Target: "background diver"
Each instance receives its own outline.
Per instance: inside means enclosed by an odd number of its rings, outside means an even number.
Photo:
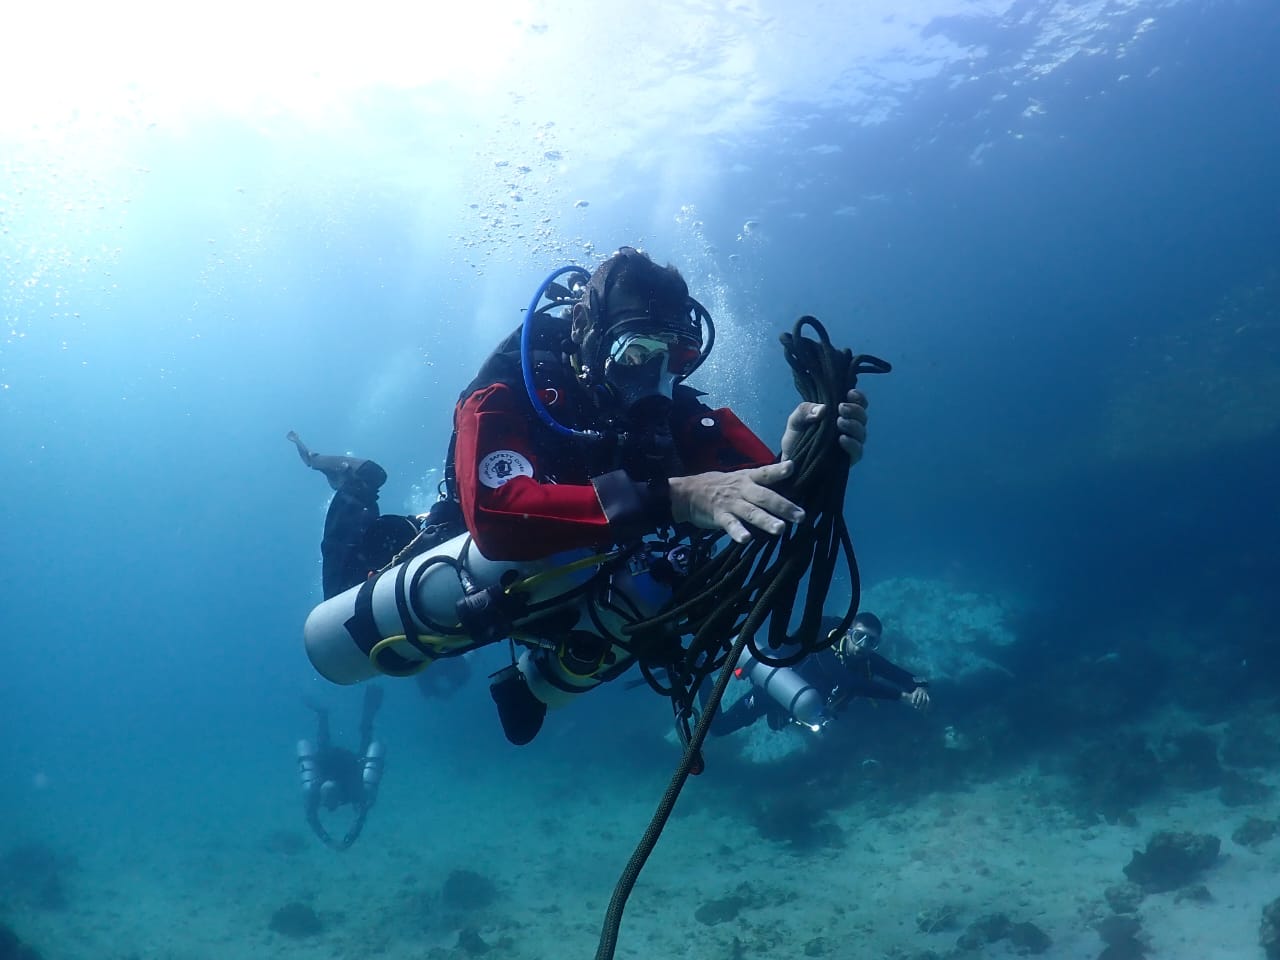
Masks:
[[[360,739],[359,754],[332,744],[327,708],[308,700],[304,702],[317,716],[317,731],[315,741],[298,741],[297,752],[306,819],[315,835],[328,846],[340,850],[348,849],[360,835],[369,812],[375,803],[384,767],[385,747],[373,738],[373,721],[382,701],[382,689],[375,684],[365,688],[359,731]],[[331,812],[345,806],[352,806],[354,818],[341,840],[335,840],[321,822],[320,809]]]
[[[830,649],[815,653],[789,668],[772,669],[761,663],[740,664],[739,673],[752,681],[752,689],[713,719],[710,733],[724,735],[745,728],[763,716],[774,731],[794,723],[816,731],[856,698],[904,702],[920,711],[929,706],[928,681],[895,664],[877,652],[884,626],[874,613],[859,612],[845,635]],[[822,629],[831,629],[836,621],[826,620]]]

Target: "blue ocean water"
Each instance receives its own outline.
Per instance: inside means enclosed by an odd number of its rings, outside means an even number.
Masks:
[[[470,685],[451,700],[424,700],[412,682],[389,680],[380,727],[391,757],[379,807],[346,862],[320,848],[288,862],[262,902],[199,894],[209,885],[233,889],[280,830],[304,833],[293,742],[313,732],[304,694],[330,702],[340,738],[354,739],[360,694],[317,679],[303,654],[300,625],[319,598],[319,540],[328,491],[283,438],[294,429],[315,449],[373,457],[389,471],[382,508],[418,512],[434,500],[457,395],[551,269],[572,261],[591,267],[622,243],[679,266],[718,322],[719,343],[698,384],[775,444],[796,397],[776,337],[805,312],[819,316],[839,343],[891,360],[894,373],[867,382],[871,436],[846,508],[866,584],[911,577],[1005,601],[1018,643],[989,654],[1006,673],[938,685],[931,714],[871,713],[864,737],[888,745],[875,762],[904,770],[890,807],[1056,757],[1181,711],[1200,729],[1274,714],[1280,400],[1280,9],[1265,0],[871,4],[663,3],[609,23],[579,2],[523,4],[490,18],[456,10],[434,24],[410,8],[355,24],[309,8],[239,27],[248,9],[207,14],[222,53],[209,62],[184,30],[166,52],[138,46],[128,15],[69,28],[49,12],[21,15],[31,46],[0,68],[8,89],[30,91],[0,109],[0,430],[5,496],[0,578],[0,852],[39,842],[68,860],[69,906],[32,910],[18,866],[0,874],[0,919],[50,957],[99,956],[267,956],[267,917],[285,900],[342,901],[351,878],[437,891],[442,873],[474,861],[498,879],[534,853],[493,839],[507,831],[571,850],[584,820],[608,819],[612,854],[566,868],[600,895],[562,908],[566,923],[507,932],[509,956],[547,956],[554,929],[590,950],[609,890],[677,758],[667,704],[646,690],[603,689],[551,717],[541,738],[520,751],[504,742],[483,679],[506,654],[483,650]],[[221,935],[163,941],[146,892],[171,886],[191,890],[188,908],[226,917]],[[963,774],[933,755],[944,727],[982,731],[995,756]],[[858,764],[831,749],[814,760],[855,801]],[[422,957],[421,940],[392,924],[379,952]],[[721,786],[775,783],[725,755]],[[743,936],[752,957],[797,956],[792,947]],[[687,956],[737,956],[722,930]],[[1078,668],[1083,661],[1119,664],[1104,680]],[[364,947],[329,942],[326,955],[367,955]],[[668,922],[701,932],[691,907]],[[1097,938],[1062,953],[1094,957]]]

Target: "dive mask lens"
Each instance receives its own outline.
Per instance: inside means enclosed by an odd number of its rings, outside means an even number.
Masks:
[[[855,628],[850,631],[849,636],[850,645],[854,651],[861,651],[873,649],[877,646],[878,640],[872,632],[859,628]]]
[[[699,357],[699,348],[684,338],[668,335],[629,333],[617,337],[611,345],[608,355],[613,364],[622,367],[643,367],[660,355],[666,358],[666,369],[672,376],[681,377],[691,371]]]

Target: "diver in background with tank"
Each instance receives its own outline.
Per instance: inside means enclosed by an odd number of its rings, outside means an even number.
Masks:
[[[395,515],[379,515],[378,492],[388,478],[385,470],[374,461],[350,456],[318,454],[310,450],[293,430],[285,436],[295,446],[304,464],[322,473],[335,493],[327,510],[321,546],[323,597],[328,599],[361,582],[413,538],[419,530],[418,518]]]
[[[710,733],[720,736],[745,728],[764,716],[775,732],[794,722],[816,733],[855,697],[904,702],[920,711],[929,706],[928,682],[876,653],[883,631],[882,623],[874,613],[859,612],[847,632],[833,648],[811,655],[793,667],[771,668],[745,654],[734,673],[752,683],[752,689],[713,720]]]
[[[360,835],[369,812],[375,803],[384,767],[385,747],[373,738],[373,722],[382,701],[382,689],[375,684],[365,688],[359,732],[360,736],[359,755],[332,744],[327,708],[308,700],[303,702],[317,715],[317,731],[315,741],[302,740],[298,742],[297,753],[307,822],[318,838],[328,846],[340,850],[348,849]],[[354,809],[354,819],[340,841],[335,840],[320,820],[320,809],[331,812],[349,804]]]

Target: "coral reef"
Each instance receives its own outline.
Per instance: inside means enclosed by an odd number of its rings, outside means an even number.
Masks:
[[[1141,939],[1142,931],[1141,921],[1137,917],[1126,915],[1115,915],[1103,919],[1096,924],[1095,929],[1105,946],[1098,960],[1138,960],[1146,955],[1145,942]]]
[[[1240,845],[1255,850],[1273,838],[1280,829],[1280,821],[1254,817],[1250,817],[1232,833],[1232,841]]]
[[[846,842],[843,830],[830,819],[830,809],[813,791],[805,790],[762,796],[758,794],[748,798],[750,807],[746,815],[762,838],[785,843],[798,852],[807,852],[825,849],[842,849]]]
[[[478,956],[488,953],[493,947],[483,939],[477,929],[473,927],[465,927],[459,931],[457,949],[471,956]]]
[[[805,753],[814,746],[814,738],[796,725],[790,725],[781,730],[773,730],[766,722],[757,722],[733,735],[740,740],[741,756],[750,763],[769,764]],[[730,685],[730,691],[735,687],[749,687],[748,683]],[[728,697],[721,709],[727,709]]]
[[[882,651],[892,659],[933,680],[963,680],[988,671],[1007,672],[992,656],[1002,648],[1013,645],[1018,639],[1008,625],[1011,613],[1007,605],[995,598],[953,589],[941,581],[915,578],[897,578],[880,582],[863,591],[861,608],[878,613],[885,625],[885,644]]]
[[[429,948],[422,956],[422,960],[456,960],[460,957],[478,957],[490,954],[504,958],[524,956],[517,951],[516,941],[510,935],[500,935],[494,943],[485,939],[477,928],[472,926],[465,926],[458,930],[456,944],[452,949],[438,946]]]
[[[270,920],[269,926],[271,930],[285,936],[296,938],[304,938],[320,934],[323,930],[323,924],[315,912],[310,906],[295,901],[286,904],[275,911]]]
[[[1220,800],[1225,806],[1235,807],[1259,804],[1269,801],[1275,790],[1261,781],[1242,775],[1232,770],[1226,770],[1219,791]]]
[[[1280,960],[1280,897],[1265,905],[1263,910],[1259,938],[1259,942],[1263,949],[1267,960]]]
[[[1139,734],[1119,733],[1085,742],[1066,758],[1066,771],[1073,781],[1073,805],[1084,820],[1100,815],[1109,822],[1132,822],[1132,810],[1165,790],[1191,791],[1218,788],[1221,802],[1230,807],[1263,803],[1270,799],[1275,790],[1262,782],[1225,767],[1219,761],[1217,740],[1201,730],[1167,734],[1153,750]]]
[[[1146,896],[1141,886],[1132,882],[1125,882],[1107,887],[1104,893],[1104,898],[1113,911],[1118,914],[1135,914]]]
[[[455,869],[448,874],[443,885],[441,897],[445,907],[452,910],[466,912],[482,910],[495,902],[498,896],[496,885],[487,877],[469,869]]]
[[[1036,925],[1027,921],[1012,924],[1006,937],[1018,955],[1033,955],[1045,952],[1052,944],[1051,938]]]
[[[1158,792],[1164,782],[1160,761],[1140,735],[1117,733],[1105,739],[1091,740],[1068,755],[1068,773],[1073,783],[1073,806],[1085,821],[1100,816],[1109,822],[1123,821],[1132,810]]]
[[[956,941],[957,949],[963,951],[975,951],[988,944],[1007,939],[1016,953],[1024,955],[1044,953],[1051,945],[1052,941],[1046,933],[1031,922],[1013,922],[1005,913],[993,913],[978,918],[969,925]]]
[[[1213,835],[1182,832],[1160,831],[1151,836],[1144,851],[1135,851],[1129,864],[1123,868],[1125,875],[1148,893],[1171,891],[1187,884],[1216,861],[1220,848],[1220,839]]]
[[[713,925],[734,920],[742,910],[750,905],[748,898],[740,895],[734,895],[724,898],[708,901],[697,908],[694,915],[699,922],[709,925]]]
[[[1193,730],[1167,735],[1160,744],[1161,767],[1165,783],[1181,790],[1196,790],[1209,789],[1221,783],[1224,772],[1218,759],[1217,744],[1212,735],[1200,730]]]
[[[827,955],[829,951],[829,944],[825,937],[816,937],[807,941],[804,946],[803,952],[806,957],[821,957]]]
[[[1257,717],[1247,717],[1232,720],[1223,732],[1221,753],[1223,762],[1233,766],[1248,768],[1268,768],[1280,764],[1280,740],[1271,734],[1266,724]]]

